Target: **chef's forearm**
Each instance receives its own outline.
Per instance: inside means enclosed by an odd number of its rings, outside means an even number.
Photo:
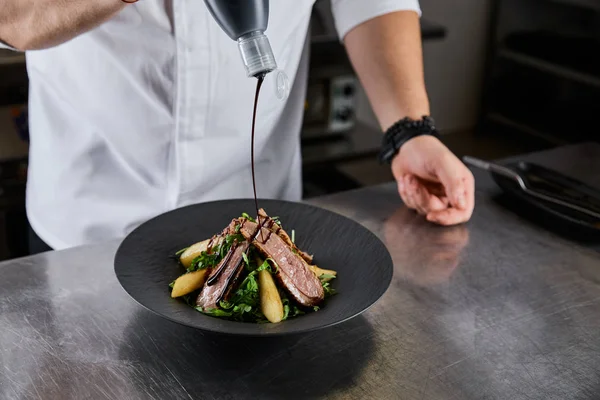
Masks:
[[[344,41],[352,63],[364,87],[371,104],[381,126],[385,130],[400,119],[406,116],[417,119],[430,114],[429,102],[425,87],[423,69],[421,34],[418,13],[411,11],[400,11],[374,18],[354,28],[345,36]]]
[[[92,29],[111,18],[128,4],[120,0],[1,0],[0,5],[0,40],[11,46],[23,51],[28,50],[36,50],[56,46]]]

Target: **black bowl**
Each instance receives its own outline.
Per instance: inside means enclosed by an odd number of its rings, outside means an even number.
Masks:
[[[260,205],[272,216],[279,216],[285,229],[290,233],[293,228],[296,234],[296,242],[300,249],[314,255],[315,264],[324,269],[337,270],[338,276],[331,285],[339,293],[327,299],[321,310],[276,324],[258,324],[229,321],[202,314],[180,300],[170,298],[168,284],[184,272],[171,257],[179,249],[208,238],[222,230],[232,219],[247,211],[251,216],[255,209],[253,200],[227,200],[194,205],[178,209],[159,216],[143,224],[123,240],[115,256],[115,270],[117,278],[125,290],[142,306],[167,319],[191,327],[218,333],[254,336],[277,335],[305,332],[320,329],[346,321],[364,312],[382,296],[390,285],[393,273],[392,259],[384,244],[372,233],[361,225],[347,218],[327,210],[304,204],[272,200],[261,200]]]

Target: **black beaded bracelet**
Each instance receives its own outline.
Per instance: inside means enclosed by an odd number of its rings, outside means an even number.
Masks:
[[[439,138],[441,137],[436,129],[434,121],[430,116],[423,116],[422,120],[413,120],[407,117],[397,122],[386,131],[382,140],[382,147],[378,158],[381,163],[391,164],[394,157],[399,151],[402,146],[409,140],[418,136],[429,135]]]

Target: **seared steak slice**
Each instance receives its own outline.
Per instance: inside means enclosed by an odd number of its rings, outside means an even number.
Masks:
[[[245,240],[243,243],[234,244],[228,253],[218,265],[214,269],[211,275],[204,286],[196,301],[196,305],[205,310],[217,308],[220,301],[229,299],[227,298],[239,282],[240,277],[244,269],[244,265],[242,253],[247,252],[249,245]]]
[[[324,291],[320,281],[310,269],[308,265],[304,259],[293,251],[293,250],[279,235],[275,234],[268,228],[269,224],[268,221],[262,228],[261,232],[258,231],[258,225],[248,220],[243,219],[241,227],[240,233],[266,256],[273,259],[279,267],[275,275],[282,285],[299,304],[309,307],[319,305],[324,299]]]
[[[236,233],[236,227],[240,224],[240,220],[237,218],[233,219],[232,220],[226,228],[222,231],[220,235],[224,237],[228,235],[232,235]]]
[[[260,222],[266,221],[262,218],[267,218],[267,222],[262,225],[266,227],[270,227],[269,229],[279,236],[303,258],[307,263],[311,264],[313,261],[313,256],[305,252],[300,250],[292,241],[290,237],[284,229],[275,223],[271,224],[272,218],[268,216],[264,209],[261,208],[259,211]]]
[[[222,230],[221,233],[214,235],[209,241],[207,247],[207,253],[211,253],[213,250],[217,250],[220,244],[222,244],[227,235],[231,235],[236,233],[236,228],[240,223],[239,219],[236,218],[231,221],[229,225]]]

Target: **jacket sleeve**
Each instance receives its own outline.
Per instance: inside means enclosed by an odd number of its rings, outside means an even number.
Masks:
[[[405,10],[414,11],[421,15],[419,0],[331,0],[332,10],[338,35],[342,41],[346,34],[355,27],[373,18],[392,12]]]

